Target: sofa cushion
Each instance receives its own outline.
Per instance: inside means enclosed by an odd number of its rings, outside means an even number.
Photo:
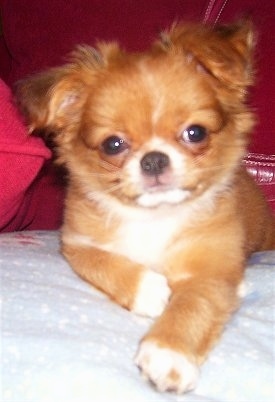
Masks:
[[[275,155],[269,155],[271,156],[261,154],[249,153],[244,160],[244,164],[249,172],[262,189],[273,211],[275,212]]]

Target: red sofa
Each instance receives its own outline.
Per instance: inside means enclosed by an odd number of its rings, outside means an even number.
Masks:
[[[18,113],[12,102],[10,89],[17,80],[32,73],[64,62],[66,54],[78,43],[94,44],[97,39],[118,40],[129,50],[141,50],[163,29],[176,20],[196,20],[212,23],[227,22],[246,14],[250,14],[258,31],[258,44],[255,57],[258,72],[256,85],[251,97],[251,101],[259,116],[259,122],[254,132],[248,155],[244,162],[263,190],[273,210],[275,211],[275,141],[274,100],[275,84],[274,80],[275,58],[274,40],[275,30],[275,0],[160,0],[50,0],[0,0],[1,19],[0,48],[0,135],[0,231],[6,231],[28,229],[56,229],[61,225],[64,191],[63,186],[50,160],[50,152],[40,139],[27,137],[26,130]]]

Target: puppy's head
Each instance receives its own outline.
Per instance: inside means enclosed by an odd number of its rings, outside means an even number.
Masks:
[[[249,23],[215,28],[193,24],[175,26],[169,31],[163,33],[160,40],[153,44],[148,52],[137,54],[129,54],[120,49],[117,44],[101,44],[95,49],[86,46],[77,48],[68,64],[33,77],[19,84],[18,91],[19,103],[30,125],[31,130],[44,129],[53,134],[57,147],[60,161],[66,165],[71,177],[71,185],[80,196],[97,200],[115,197],[119,202],[142,207],[151,207],[189,201],[208,191],[229,185],[245,151],[249,133],[253,124],[253,118],[246,105],[246,93],[253,80],[251,56],[253,45],[253,36]]]

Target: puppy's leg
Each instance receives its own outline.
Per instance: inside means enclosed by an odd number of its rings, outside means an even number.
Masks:
[[[142,340],[136,358],[136,362],[144,377],[152,382],[159,391],[173,391],[180,393],[193,389],[196,385],[199,371],[199,366],[205,359],[209,351],[220,335],[226,322],[238,304],[237,287],[230,285],[225,281],[204,277],[180,281],[173,286],[171,300],[165,311],[156,321],[149,332]]]
[[[163,311],[168,301],[171,292],[166,278],[162,275],[146,269],[141,265],[133,262],[122,256],[92,247],[75,247],[64,244],[62,248],[62,252],[78,275],[93,285],[107,294],[120,305],[138,314],[153,317],[160,315]]]

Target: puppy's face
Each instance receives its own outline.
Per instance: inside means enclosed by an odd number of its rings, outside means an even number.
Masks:
[[[117,45],[99,45],[99,51],[85,47],[76,51],[71,64],[32,79],[21,86],[21,103],[34,129],[47,127],[55,132],[61,161],[67,165],[73,187],[86,198],[99,200],[114,197],[122,203],[143,207],[153,207],[190,201],[206,191],[228,185],[245,150],[247,139],[253,120],[245,105],[245,90],[251,83],[250,51],[251,45],[251,33],[247,27],[215,31],[195,26],[175,27],[163,36],[163,40],[155,44],[149,52],[142,54],[128,54],[120,50]]]
[[[146,207],[155,206],[164,203],[178,203],[201,192],[213,182],[226,158],[232,158],[229,148],[221,160],[222,135],[227,137],[228,146],[232,140],[223,130],[227,122],[213,91],[203,72],[198,72],[196,64],[184,59],[181,55],[154,58],[150,56],[130,59],[129,64],[125,65],[98,81],[96,89],[87,99],[81,132],[86,149],[85,177],[89,176],[89,170],[98,173],[95,178],[101,191],[110,193],[124,202]],[[94,196],[94,183],[86,195]]]

